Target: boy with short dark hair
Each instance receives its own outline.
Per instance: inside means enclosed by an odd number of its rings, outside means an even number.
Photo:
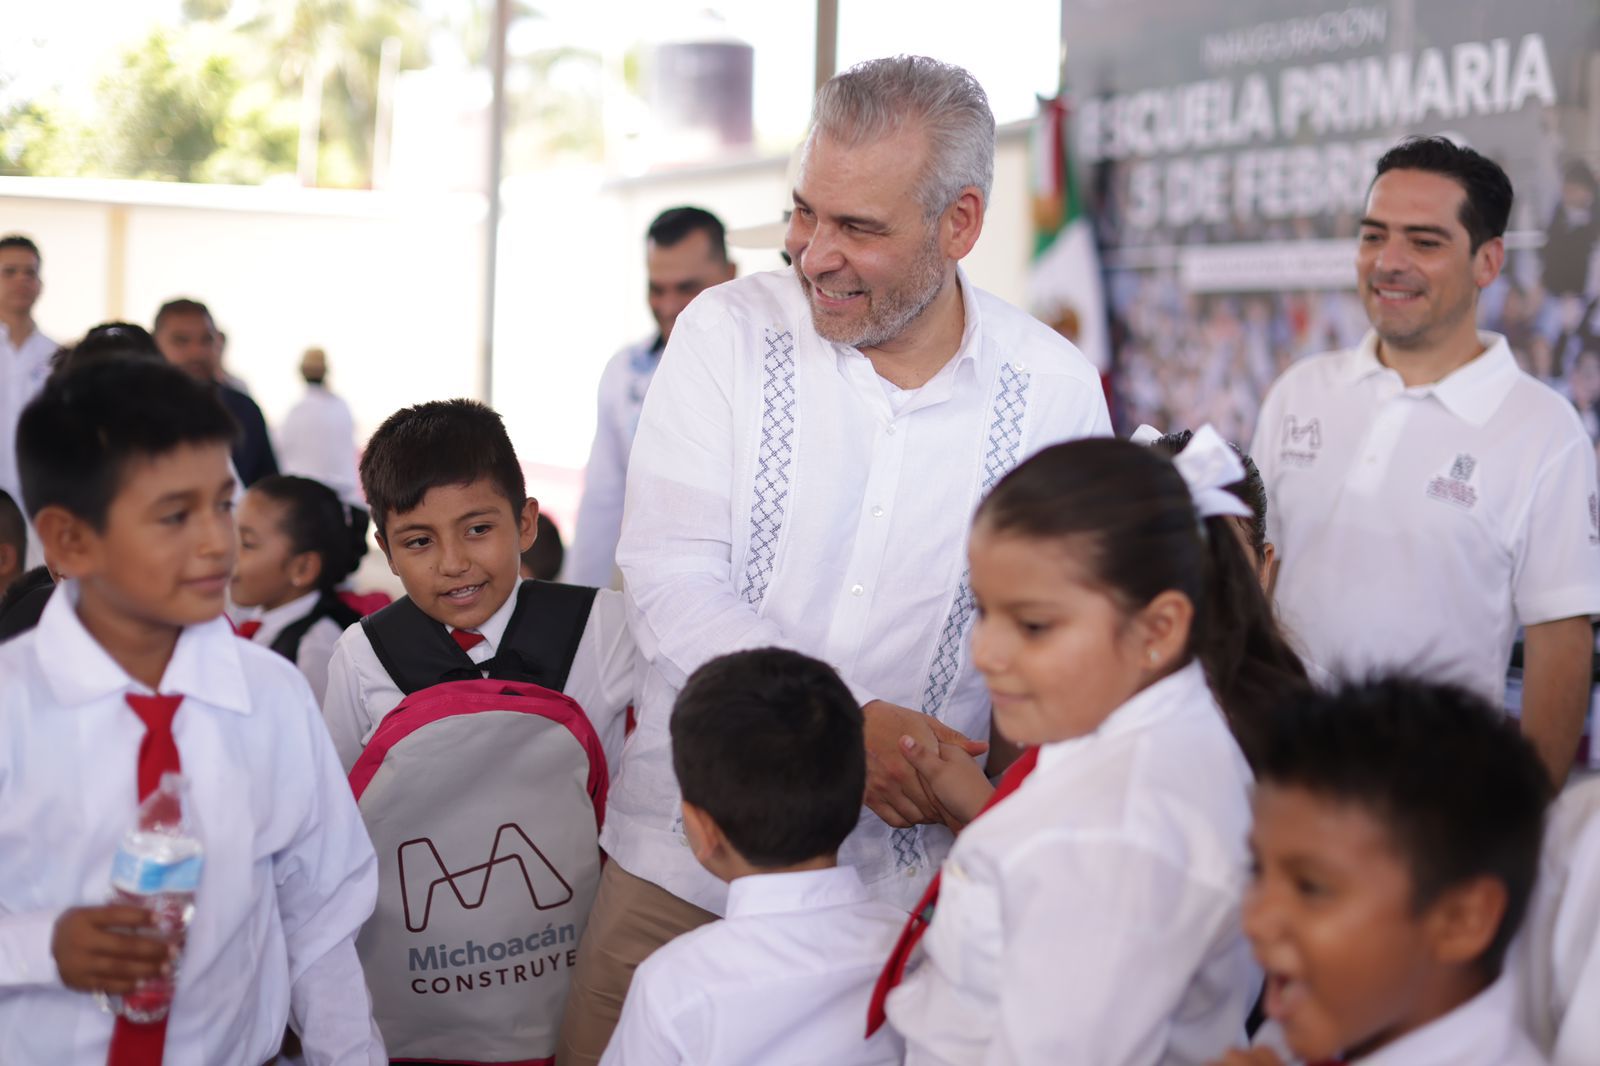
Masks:
[[[1521,923],[1534,885],[1550,786],[1537,755],[1513,722],[1465,689],[1391,677],[1309,696],[1277,717],[1259,760],[1252,845],[1256,871],[1242,911],[1244,928],[1267,975],[1265,1007],[1291,1053],[1307,1062],[1338,1061],[1374,1066],[1534,1066],[1544,1061],[1518,1028],[1511,977],[1501,977],[1507,949]],[[1276,1053],[1261,1048],[1224,1058],[1223,1063],[1276,1063]]]
[[[236,638],[222,615],[234,550],[229,447],[237,426],[210,391],[174,368],[150,362],[114,361],[53,377],[23,413],[17,437],[24,500],[51,564],[64,578],[35,628],[0,648],[0,946],[0,1062],[128,1066],[156,1061],[256,1066],[277,1054],[288,1022],[315,1062],[385,1063],[353,942],[375,902],[376,859],[308,687],[292,663]],[[182,772],[203,863],[170,1013],[163,1022],[139,1025],[102,1011],[91,994],[124,995],[174,965],[174,946],[158,938],[151,913],[139,906],[107,905],[113,856],[143,797],[164,772]]]
[[[380,546],[413,605],[435,626],[449,633],[473,663],[482,666],[496,658],[522,593],[521,553],[533,544],[538,503],[527,495],[522,470],[498,413],[478,402],[460,399],[427,403],[395,412],[374,434],[364,451],[359,472]],[[609,759],[620,751],[623,712],[633,697],[634,647],[618,592],[601,591],[595,598],[562,689],[582,707],[605,742]],[[339,641],[330,664],[324,713],[343,765],[350,770],[380,723],[406,694],[377,654],[364,626],[352,626]]]
[[[831,1066],[899,1063],[905,1051],[898,1035],[886,1028],[863,1040],[863,1021],[874,982],[906,919],[898,908],[872,900],[854,868],[837,864],[837,851],[859,820],[866,775],[861,711],[846,685],[829,666],[793,651],[772,648],[734,653],[711,661],[692,674],[676,701],[670,723],[674,766],[682,791],[683,830],[699,863],[730,885],[726,917],[682,935],[651,955],[634,974],[618,1026],[602,1061],[606,1066],[827,1063]]]

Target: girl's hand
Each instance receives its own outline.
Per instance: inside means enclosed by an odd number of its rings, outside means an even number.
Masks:
[[[945,813],[945,824],[957,832],[977,816],[993,794],[994,790],[978,761],[960,745],[938,742],[936,747],[926,741],[921,742],[910,736],[901,736],[900,746],[908,761],[916,771]]]

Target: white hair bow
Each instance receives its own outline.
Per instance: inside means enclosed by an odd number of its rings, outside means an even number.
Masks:
[[[1253,518],[1254,514],[1250,506],[1224,487],[1244,480],[1247,473],[1235,452],[1209,422],[1194,432],[1187,446],[1173,457],[1173,463],[1188,486],[1200,519],[1221,515]],[[1148,445],[1161,436],[1159,431],[1148,425],[1141,425],[1129,439],[1134,443]]]

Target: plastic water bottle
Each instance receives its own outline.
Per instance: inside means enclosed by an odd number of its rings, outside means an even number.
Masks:
[[[202,846],[184,813],[183,795],[187,782],[179,773],[167,773],[140,806],[135,826],[126,834],[113,861],[111,878],[113,902],[146,908],[152,915],[157,937],[175,947],[172,975],[141,981],[134,991],[122,997],[109,997],[109,1004],[114,1012],[134,1022],[147,1023],[162,1020],[170,1010],[177,966],[190,920],[202,865]]]

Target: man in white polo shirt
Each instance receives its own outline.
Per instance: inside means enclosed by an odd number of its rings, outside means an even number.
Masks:
[[[684,835],[667,729],[674,698],[691,672],[713,657],[744,648],[782,645],[833,664],[863,706],[869,769],[866,806],[837,858],[856,868],[874,898],[911,907],[953,840],[898,748],[901,735],[989,739],[989,699],[968,651],[974,603],[966,578],[965,545],[971,516],[983,493],[1017,462],[1050,443],[1110,431],[1098,375],[1077,350],[1044,325],[970,284],[957,266],[979,237],[993,177],[995,123],[982,89],[966,71],[927,59],[903,57],[866,63],[832,79],[818,94],[785,244],[795,269],[760,273],[707,290],[679,317],[645,403],[630,462],[619,563],[645,668],[637,724],[612,786],[601,844],[610,856],[578,960],[557,1062],[591,1063],[606,1043],[634,967],[656,947],[723,911],[727,889],[698,865]]]
[[[1593,639],[1588,616],[1600,612],[1600,510],[1593,450],[1570,403],[1518,369],[1503,337],[1475,329],[1478,293],[1499,275],[1513,190],[1503,170],[1482,155],[1438,137],[1404,140],[1380,159],[1359,233],[1357,283],[1373,330],[1357,348],[1308,358],[1286,372],[1266,397],[1251,450],[1266,483],[1281,567],[1276,593],[1283,620],[1314,662],[1337,674],[1396,668],[1460,683],[1497,702],[1504,699],[1506,666],[1518,626],[1526,627],[1522,726],[1559,782],[1571,764],[1589,700]]]

